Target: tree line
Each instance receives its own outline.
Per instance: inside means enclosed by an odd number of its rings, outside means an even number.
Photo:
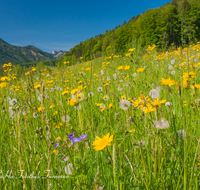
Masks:
[[[168,49],[172,44],[176,47],[185,46],[196,43],[200,40],[200,0],[172,0],[172,2],[166,4],[161,7],[147,10],[147,11],[140,15],[132,17],[128,22],[124,21],[124,22],[121,26],[117,26],[116,28],[91,38],[75,46],[68,51],[63,57],[58,64],[59,67],[63,65],[67,62],[69,65],[74,64],[81,60],[87,61],[99,57],[103,55],[108,56],[113,53],[115,54],[119,53],[122,54],[127,51],[127,49],[131,47],[131,42],[136,39],[140,41],[142,47],[146,47],[150,45],[155,44],[159,49],[164,50]]]

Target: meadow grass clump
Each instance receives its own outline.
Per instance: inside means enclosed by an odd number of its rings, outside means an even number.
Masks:
[[[199,150],[200,136],[200,130],[199,126],[200,120],[200,80],[199,76],[200,62],[200,45],[196,44],[184,49],[175,50],[171,52],[161,53],[156,52],[155,46],[149,46],[143,56],[137,58],[134,47],[128,51],[125,57],[114,55],[75,65],[52,70],[31,68],[22,76],[18,79],[15,74],[11,62],[4,65],[4,76],[0,76],[0,121],[1,125],[0,148],[1,152],[0,156],[1,164],[0,184],[2,189],[121,189],[200,189],[200,154]]]

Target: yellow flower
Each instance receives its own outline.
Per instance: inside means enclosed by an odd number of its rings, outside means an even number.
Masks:
[[[126,65],[125,67],[124,65],[124,70],[129,70],[130,68],[130,66]]]
[[[46,107],[39,107],[38,110],[38,112],[43,112],[45,108]]]
[[[2,88],[6,87],[8,83],[7,82],[3,82],[1,83],[0,84],[1,89]]]
[[[70,92],[73,94],[79,93],[79,89],[74,89]]]
[[[56,106],[52,105],[50,105],[49,109],[50,107],[50,109]]]
[[[143,107],[142,111],[146,114],[147,113],[149,113],[155,111],[155,108],[153,107],[149,104],[147,104],[147,107]]]
[[[169,86],[169,87],[177,83],[173,80],[172,81],[170,77],[167,79],[162,78],[160,81],[161,81],[161,85],[162,84]]]
[[[70,99],[69,101],[68,99],[68,104],[71,106],[75,106],[80,102],[76,99]]]
[[[54,140],[57,141],[58,139],[61,140],[61,137],[58,137]]]
[[[53,153],[56,154],[58,153],[58,150],[54,150]]]
[[[62,96],[63,95],[69,94],[69,91],[66,91],[62,92]]]
[[[110,146],[110,142],[114,141],[113,140],[113,135],[109,137],[110,133],[108,133],[108,134],[103,137],[104,138],[98,138],[100,137],[96,136],[97,140],[94,141],[92,145],[94,146],[93,150],[94,149],[97,151],[104,149],[106,146]]]
[[[166,102],[166,100],[162,100],[160,101],[158,97],[155,99],[155,102],[151,101],[151,105],[155,106],[155,107],[160,105]]]
[[[135,50],[135,48],[130,48],[131,49],[127,50],[131,52]]]
[[[32,72],[30,71],[29,71],[24,74],[27,75],[28,75]]]
[[[118,65],[117,70],[119,70],[123,69],[123,66],[119,66]]]
[[[131,132],[134,133],[135,131],[135,129],[129,130],[130,134]]]
[[[142,72],[146,69],[144,68],[141,68],[137,69],[137,72]]]
[[[33,87],[37,89],[41,87],[41,85],[39,84],[37,84]]]

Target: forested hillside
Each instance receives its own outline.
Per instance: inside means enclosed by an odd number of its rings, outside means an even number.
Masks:
[[[124,21],[123,25],[116,27],[116,28],[86,40],[87,41],[82,42],[71,49],[66,53],[58,64],[59,67],[67,63],[69,65],[77,63],[81,59],[87,61],[92,59],[103,55],[108,56],[112,53],[123,53],[129,48],[129,44],[135,39],[139,40],[142,46],[147,46],[152,44],[156,44],[156,46],[162,50],[166,50],[168,48],[173,44],[175,47],[184,46],[195,43],[200,41],[200,0],[172,0],[172,2],[165,5],[159,8],[150,9],[140,15],[132,17],[128,22]]]
[[[16,64],[32,62],[37,61],[37,62],[47,60],[55,59],[53,55],[45,52],[33,46],[24,46],[26,47],[15,46],[11,45],[0,38],[0,65],[5,63],[12,62],[12,64]]]

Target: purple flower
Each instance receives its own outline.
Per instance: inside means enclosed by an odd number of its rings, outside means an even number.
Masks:
[[[75,138],[77,137],[73,138],[72,137],[71,142],[76,143],[81,141],[81,139],[79,138]]]
[[[56,144],[55,145],[55,151],[59,143],[59,139],[58,139]]]
[[[88,136],[85,134],[83,135],[82,136],[81,134],[80,139],[84,139]]]
[[[68,136],[68,138],[73,139],[73,135],[75,132],[71,134]]]

